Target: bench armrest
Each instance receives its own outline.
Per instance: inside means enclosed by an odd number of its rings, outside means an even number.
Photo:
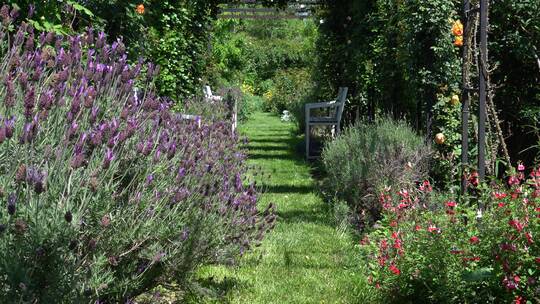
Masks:
[[[309,103],[305,105],[306,109],[325,108],[330,108],[339,106],[339,104],[336,104],[335,101],[331,101],[329,102],[310,103]]]

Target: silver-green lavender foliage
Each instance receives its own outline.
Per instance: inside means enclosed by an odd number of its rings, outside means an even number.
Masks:
[[[427,165],[429,160],[430,148],[424,141],[422,137],[417,135],[405,121],[395,121],[390,118],[382,118],[373,123],[363,122],[349,128],[335,140],[326,145],[322,154],[322,162],[327,175],[324,181],[324,186],[327,193],[339,200],[347,202],[354,215],[355,224],[360,228],[367,224],[371,224],[375,220],[379,219],[381,207],[378,201],[380,191],[386,187],[391,187],[396,192],[402,189],[408,189],[427,176]]]
[[[158,70],[154,65],[128,65],[123,44],[120,40],[108,45],[105,35],[89,29],[84,35],[64,37],[48,33],[38,34],[24,22],[19,28],[12,25],[13,15],[5,5],[1,8],[0,47],[0,302],[69,303],[97,301],[125,302],[161,283],[173,280],[182,285],[188,281],[193,270],[199,265],[233,259],[258,242],[273,225],[275,217],[271,206],[263,213],[256,211],[257,194],[253,184],[246,186],[242,178],[246,170],[245,156],[227,122],[204,123],[199,128],[197,122],[183,120],[169,109],[171,104],[155,96],[153,83]]]

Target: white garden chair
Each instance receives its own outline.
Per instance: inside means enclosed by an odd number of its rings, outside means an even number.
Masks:
[[[340,123],[343,112],[345,106],[348,89],[347,87],[340,87],[338,93],[336,100],[327,102],[311,103],[305,105],[305,131],[306,153],[306,159],[314,158],[315,157],[310,155],[310,138],[312,126],[333,126],[333,135],[338,135],[340,131]],[[312,109],[326,109],[328,114],[324,116],[312,116]]]
[[[204,95],[205,99],[206,100],[212,103],[216,101],[221,101],[222,99],[222,97],[217,95],[213,95],[212,91],[210,87],[211,86],[206,85],[203,90]]]

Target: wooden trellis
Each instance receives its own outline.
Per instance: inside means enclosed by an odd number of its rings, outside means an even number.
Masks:
[[[231,4],[225,5],[222,7],[218,18],[225,19],[304,19],[312,17],[313,8],[321,3],[317,0],[292,1],[286,8],[281,9],[277,8],[263,7],[262,1],[252,0],[244,0],[235,5]]]

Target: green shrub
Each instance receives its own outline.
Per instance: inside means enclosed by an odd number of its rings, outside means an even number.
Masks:
[[[346,130],[335,140],[326,145],[322,154],[322,162],[327,175],[324,181],[325,192],[347,202],[355,215],[359,228],[379,218],[380,208],[377,195],[382,188],[387,186],[393,189],[400,189],[409,187],[426,174],[427,166],[427,161],[430,149],[423,143],[423,139],[419,136],[403,121],[396,121],[387,118],[378,120],[375,124],[364,123],[356,125]]]
[[[310,93],[313,88],[313,84],[308,69],[288,69],[284,70],[278,71],[273,79],[273,87],[265,95],[266,101],[264,106],[265,110],[280,114],[285,110],[292,112],[298,107],[298,104],[303,104],[306,96]]]

